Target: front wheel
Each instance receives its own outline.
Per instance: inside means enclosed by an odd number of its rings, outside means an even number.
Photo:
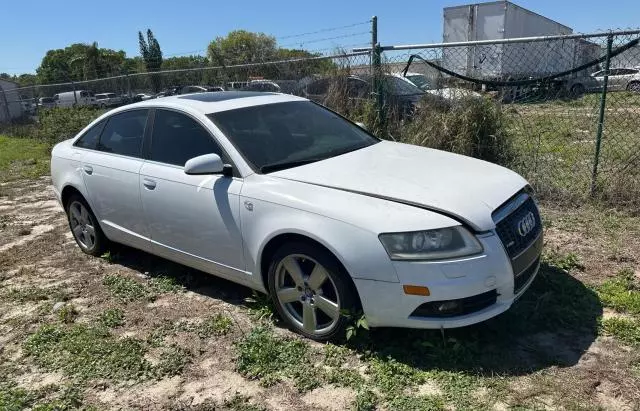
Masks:
[[[305,243],[285,243],[275,254],[269,267],[269,290],[274,300],[278,313],[293,330],[313,340],[324,341],[339,338],[344,332],[347,321],[340,311],[354,309],[357,301],[352,287],[347,277],[348,275],[333,255],[320,247]]]
[[[571,88],[571,94],[574,96],[580,96],[584,94],[585,92],[585,86],[579,83],[578,84],[574,84]]]

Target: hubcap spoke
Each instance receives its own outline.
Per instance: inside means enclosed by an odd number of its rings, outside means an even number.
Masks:
[[[279,290],[277,294],[278,294],[278,298],[282,304],[290,303],[296,301],[300,298],[301,294],[296,288],[284,288],[280,290]]]
[[[327,279],[327,272],[320,264],[316,264],[307,282],[309,286],[312,290],[318,290]]]
[[[317,321],[316,316],[316,312],[315,308],[309,304],[303,304],[303,327],[307,332],[312,333],[316,331]]]
[[[89,218],[88,213],[85,207],[81,206],[80,209],[81,216],[81,220],[83,224],[88,224],[89,222]]]
[[[287,272],[289,273],[297,286],[304,286],[304,279],[303,272],[296,258],[289,256],[284,259],[283,262]]]
[[[333,320],[338,319],[340,314],[338,304],[335,303],[324,297],[324,296],[319,295],[315,297],[315,306],[323,312]]]
[[[85,229],[88,235],[92,236],[90,237],[95,237],[95,230],[93,226],[91,225],[87,225],[86,224]]]
[[[74,205],[74,206],[71,207],[70,210],[72,217],[76,222],[76,223],[80,223],[81,217],[79,212]]]
[[[83,229],[82,225],[78,224],[73,228],[73,232],[77,239],[82,241],[83,237]]]
[[[87,247],[88,248],[92,248],[94,243],[94,237],[85,232],[84,235],[85,240],[84,242]]]

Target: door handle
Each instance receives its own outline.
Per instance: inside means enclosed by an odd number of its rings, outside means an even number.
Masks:
[[[86,174],[91,175],[93,173],[93,169],[92,167],[88,165],[84,165],[83,168],[83,170]]]
[[[143,184],[147,189],[152,190],[156,188],[156,182],[153,180],[146,178],[143,179]]]

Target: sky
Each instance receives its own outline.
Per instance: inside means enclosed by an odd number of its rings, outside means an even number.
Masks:
[[[373,15],[378,16],[378,38],[382,45],[442,42],[442,8],[469,3],[462,0],[412,0],[392,1],[388,0],[254,1],[184,0],[180,1],[116,0],[97,2],[82,0],[33,0],[26,2],[14,0],[0,0],[0,71],[12,74],[34,73],[47,50],[64,47],[73,43],[91,43],[96,41],[100,47],[123,50],[131,57],[139,54],[137,32],[150,28],[159,42],[165,56],[196,54],[204,54],[208,43],[216,37],[237,29],[266,33],[275,36],[281,46],[329,52],[338,47],[364,46],[370,42],[370,20]],[[591,0],[514,0],[515,3],[573,28],[575,32],[591,32],[612,29],[637,28],[640,24],[640,0],[614,0],[607,2]]]

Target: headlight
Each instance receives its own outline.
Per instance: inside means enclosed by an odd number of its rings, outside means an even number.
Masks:
[[[482,245],[479,242],[468,230],[461,226],[432,230],[412,232],[396,233],[389,233],[381,234],[379,237],[390,258],[394,260],[432,260],[453,258],[477,254],[483,251]]]

